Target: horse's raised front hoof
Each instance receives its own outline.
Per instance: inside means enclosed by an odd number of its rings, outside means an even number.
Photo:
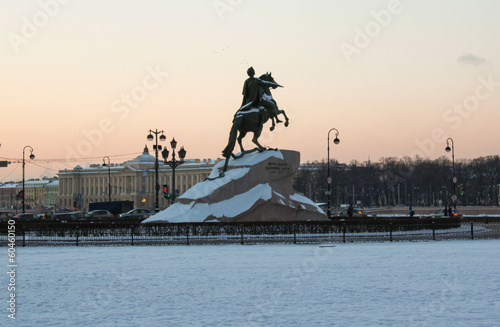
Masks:
[[[270,126],[270,131],[272,131],[276,128],[273,126],[271,128]]]
[[[286,126],[284,127],[288,127],[289,123],[287,120],[284,125]]]

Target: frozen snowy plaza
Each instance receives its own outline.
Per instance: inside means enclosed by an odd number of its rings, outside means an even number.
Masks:
[[[16,320],[7,318],[6,303],[0,322],[2,326],[287,326],[498,326],[500,319],[500,240],[476,240],[472,241],[447,241],[303,245],[140,246],[104,247],[17,247]],[[3,299],[7,298],[8,277],[4,272],[1,278]]]

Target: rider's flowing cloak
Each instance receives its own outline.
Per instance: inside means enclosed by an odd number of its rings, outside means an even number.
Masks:
[[[245,81],[242,94],[243,94],[243,99],[242,104],[240,110],[247,110],[253,107],[257,107],[260,97],[259,91],[260,89],[260,82],[258,78],[250,77]]]

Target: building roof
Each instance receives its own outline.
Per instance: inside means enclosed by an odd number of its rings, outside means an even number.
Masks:
[[[154,165],[156,161],[156,160],[155,156],[149,154],[149,151],[146,145],[142,154],[131,160],[127,161],[122,164],[125,166],[133,166]],[[159,165],[162,166],[164,165],[162,161],[160,159],[159,161]]]
[[[32,188],[43,187],[51,181],[45,179],[43,180],[29,180],[24,182],[25,189],[26,188]],[[16,186],[19,188],[22,188],[22,183],[20,183]]]
[[[101,164],[90,164],[90,166],[83,168],[78,165],[73,169],[67,170],[69,169],[60,170],[57,175],[61,176],[64,175],[81,174],[108,173],[108,169],[110,169],[112,174],[127,169],[136,172],[146,172],[150,170],[154,170],[155,168],[156,157],[150,154],[147,145],[144,148],[143,153],[133,159],[120,163],[111,163],[110,166],[104,166]],[[177,168],[178,170],[205,169],[213,166],[223,159],[217,158],[216,160],[210,159],[185,159],[182,165]],[[160,171],[169,170],[172,168],[163,162],[163,159],[159,158],[158,162],[159,166],[158,167]]]
[[[59,180],[57,179],[55,179],[51,181],[44,186],[59,186]]]
[[[0,184],[0,188],[6,189],[13,188],[18,188],[16,187],[20,184],[18,183],[6,183],[1,185]]]

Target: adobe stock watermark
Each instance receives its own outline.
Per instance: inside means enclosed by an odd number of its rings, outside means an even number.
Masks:
[[[130,91],[123,93],[111,103],[111,108],[112,116],[103,118],[100,120],[95,128],[88,130],[83,128],[82,133],[84,138],[77,143],[74,147],[70,146],[66,146],[67,154],[65,158],[67,162],[76,161],[91,154],[95,147],[99,146],[104,140],[106,135],[108,135],[115,131],[116,127],[116,120],[124,121],[128,118],[133,110],[138,108],[142,102],[146,100],[149,94],[158,88],[168,75],[167,72],[162,71],[158,64],[154,67],[150,66],[146,68],[146,73],[140,82],[130,89]]]
[[[122,300],[130,286],[134,278],[124,271],[118,271],[114,269],[108,272],[107,270],[101,277],[101,280],[105,283],[102,288],[100,284],[99,286],[91,288],[85,293],[85,297],[80,301],[77,309],[72,312],[72,317],[76,321],[84,321],[90,318],[96,321],[95,312],[105,311],[115,306],[117,299]]]
[[[7,245],[8,263],[7,267],[8,283],[7,287],[9,300],[7,302],[8,318],[16,320],[16,276],[17,272],[16,249],[16,234],[15,232],[16,228],[15,224],[15,220],[9,218],[7,226],[8,243]]]
[[[457,129],[461,127],[464,120],[470,117],[473,112],[477,112],[480,108],[481,102],[489,99],[500,85],[500,81],[495,81],[491,73],[487,78],[481,76],[477,77],[479,82],[472,93],[464,97],[462,101],[453,105],[453,108],[447,109],[442,115],[444,123],[451,124],[452,129]],[[410,159],[418,156],[423,158],[432,156],[440,145],[444,151],[445,143],[449,136],[445,132],[444,128],[436,127],[431,132],[430,136],[422,140],[418,139],[415,140],[416,149],[409,154]],[[389,185],[392,185],[393,192],[397,184],[408,178],[413,174],[414,170],[412,166],[400,165],[398,168],[397,174],[389,172],[386,178]]]
[[[445,123],[449,123],[453,129],[457,129],[462,126],[463,119],[469,118],[471,114],[479,110],[481,102],[489,99],[500,85],[500,81],[493,80],[493,76],[491,73],[486,79],[482,76],[478,77],[479,82],[475,88],[473,93],[464,98],[461,103],[454,104],[452,109],[447,109],[443,114],[443,119]]]
[[[441,292],[439,297],[434,297],[424,304],[419,307],[418,312],[418,316],[414,315],[409,317],[409,326],[433,326],[432,321],[429,319],[442,316],[444,312],[458,300],[460,293],[459,284],[456,276],[451,282],[448,280],[443,280],[442,282],[444,286]]]
[[[287,128],[284,123],[285,120],[283,115],[279,115],[279,119],[283,121],[282,123],[277,123],[274,130],[272,132],[268,125],[264,126],[260,138],[259,136],[259,141],[264,147],[270,144],[272,145],[276,135],[282,135],[282,133],[286,132]],[[291,124],[298,119],[294,112],[290,113],[286,112],[286,113]],[[246,137],[249,138],[245,141],[249,144],[252,144],[249,136]]]
[[[347,62],[351,63],[353,55],[359,55],[362,51],[362,50],[369,46],[373,40],[381,34],[382,30],[390,25],[394,16],[399,15],[403,10],[403,6],[399,0],[390,0],[387,4],[387,8],[377,11],[371,11],[370,14],[373,19],[368,21],[362,28],[356,26],[354,30],[355,33],[353,38],[352,43],[345,42],[341,42],[339,46],[342,53]]]
[[[243,1],[244,0],[214,0],[212,4],[218,16],[221,21],[224,21],[224,15],[226,15],[226,13],[233,12],[235,8],[239,6]]]
[[[27,44],[39,34],[40,30],[47,26],[52,19],[58,15],[62,6],[67,4],[72,0],[42,0],[38,2],[40,9],[34,13],[31,17],[23,17],[21,20],[21,24],[19,33],[9,32],[7,37],[15,53],[19,53],[20,46]]]
[[[446,109],[442,116],[444,122],[451,125],[451,128],[458,129],[462,126],[464,119],[471,117],[472,113],[477,112],[480,108],[481,102],[489,99],[500,85],[500,81],[494,81],[492,73],[486,78],[482,76],[477,77],[479,82],[472,93],[464,97],[462,101],[453,105],[453,108]],[[428,157],[435,153],[436,145],[443,145],[446,141],[448,137],[443,128],[437,127],[432,130],[430,137],[423,140],[414,140],[418,148],[409,155],[414,156],[418,155],[422,157]]]
[[[305,283],[316,273],[322,263],[329,259],[334,252],[333,247],[326,246],[324,247],[317,247],[314,251],[313,256],[307,258],[302,261],[300,266],[289,269],[283,272],[281,277],[281,281],[284,285],[278,289],[274,289],[269,294],[265,294],[261,297],[264,299],[247,317],[248,326],[260,326],[267,316],[273,315],[279,306],[281,302],[287,302],[288,300],[289,292],[300,291],[298,288]]]

